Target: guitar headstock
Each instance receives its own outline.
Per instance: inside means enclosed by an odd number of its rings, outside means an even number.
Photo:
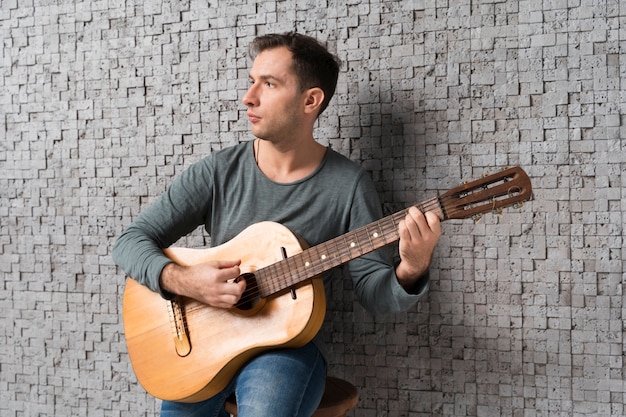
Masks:
[[[529,177],[524,170],[519,167],[513,167],[455,187],[439,197],[439,201],[443,212],[444,220],[452,219],[479,218],[483,213],[492,212],[499,213],[503,208],[512,206],[516,207],[531,199],[532,193],[532,188]]]

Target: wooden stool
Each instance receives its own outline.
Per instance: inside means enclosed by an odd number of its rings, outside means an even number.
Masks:
[[[348,411],[352,410],[356,405],[358,401],[358,393],[356,388],[350,383],[341,379],[333,377],[327,377],[325,391],[321,400],[320,404],[312,417],[345,417]],[[225,410],[233,416],[237,417],[237,404],[229,399],[225,405]]]

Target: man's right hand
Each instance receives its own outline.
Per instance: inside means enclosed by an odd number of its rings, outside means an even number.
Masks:
[[[162,270],[160,278],[160,285],[162,289],[171,293],[189,297],[214,307],[223,308],[231,308],[239,301],[246,287],[245,280],[234,281],[240,274],[240,261],[213,261],[191,266],[182,266],[175,263],[170,263]]]

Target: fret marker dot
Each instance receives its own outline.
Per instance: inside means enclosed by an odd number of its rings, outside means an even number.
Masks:
[[[376,231],[373,235],[374,238],[377,238],[379,236],[377,232]]]
[[[354,248],[356,245],[353,241],[350,245],[350,247]]]
[[[323,260],[327,259],[326,258],[326,255],[322,255],[321,258]]]
[[[305,266],[308,267],[310,266],[310,264],[307,260],[307,262],[305,262]]]

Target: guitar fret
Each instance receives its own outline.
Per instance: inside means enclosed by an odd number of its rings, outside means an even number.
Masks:
[[[386,218],[382,219],[378,222],[384,242],[383,246],[394,242],[398,240],[399,236],[398,229],[400,221],[404,219],[407,211],[405,210],[394,214]]]
[[[289,258],[286,259],[276,263],[278,267],[279,271],[277,271],[278,276],[283,277],[287,277],[291,276],[290,268],[289,264],[290,262]],[[281,280],[277,280],[278,282]]]
[[[259,270],[255,273],[255,276],[259,292],[262,296],[266,296],[266,294],[272,294],[274,291],[274,286],[270,284],[272,284],[272,280],[271,267],[267,267]]]
[[[332,267],[332,261],[331,263],[332,257],[331,252],[329,247],[332,242],[332,240],[325,244],[323,244],[318,246],[323,250],[318,253],[318,258],[320,267],[324,267],[322,266],[325,265],[330,266],[326,269],[331,269]],[[322,268],[325,269],[327,268]]]
[[[342,237],[343,243],[344,253],[343,257],[350,256],[351,256],[353,252],[353,247],[357,245],[356,244],[353,240],[349,240],[348,237],[352,237],[350,236],[345,235]]]
[[[376,225],[380,233],[376,232],[374,233],[374,237],[377,239],[381,239],[383,242],[383,244],[386,244],[385,234],[381,226],[381,224],[384,222],[377,222]]]
[[[370,245],[370,248],[374,248],[374,244],[372,238],[375,235],[371,233],[370,234],[369,225],[366,229],[367,239]]]
[[[344,243],[344,250],[345,250],[343,258],[346,261],[353,258],[354,256],[356,245],[357,247],[356,242],[353,241],[355,240],[348,240],[348,236],[344,235],[343,239]]]

